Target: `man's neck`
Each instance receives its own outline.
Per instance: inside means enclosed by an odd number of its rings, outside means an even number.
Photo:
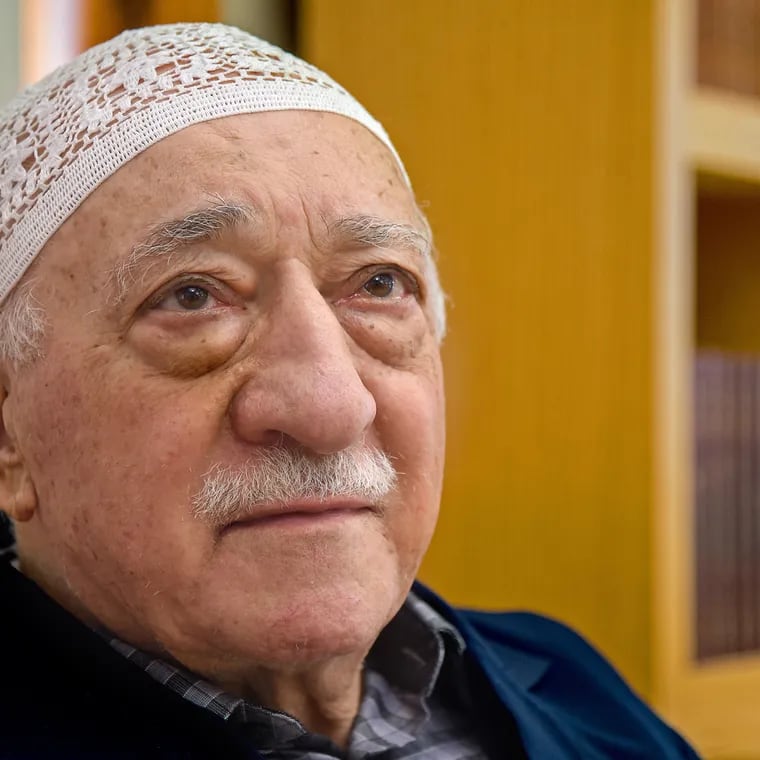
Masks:
[[[244,680],[226,678],[217,674],[205,674],[228,693],[238,694],[253,702],[290,715],[298,719],[308,731],[328,737],[337,745],[343,748],[347,746],[352,726],[359,710],[362,693],[362,674],[364,657],[352,655],[333,658],[328,661],[296,670],[286,671],[258,668],[247,674]]]

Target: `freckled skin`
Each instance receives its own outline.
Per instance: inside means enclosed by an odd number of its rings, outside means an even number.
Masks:
[[[326,222],[357,212],[417,225],[414,201],[387,149],[362,126],[337,115],[286,112],[238,116],[185,129],[145,151],[100,186],[53,237],[34,266],[35,292],[51,323],[42,360],[10,374],[6,413],[36,490],[37,506],[32,519],[17,526],[24,566],[55,598],[86,620],[96,620],[138,647],[169,655],[220,682],[239,683],[260,668],[294,670],[349,656],[359,663],[381,629],[402,603],[432,534],[439,504],[444,442],[442,371],[428,305],[411,294],[386,301],[370,298],[361,288],[363,267],[385,262],[385,256],[422,279],[422,267],[409,252],[335,251],[326,235]],[[191,501],[211,465],[241,465],[263,447],[283,438],[320,454],[366,443],[386,450],[401,473],[396,490],[372,513],[299,533],[248,529],[220,536],[192,516]],[[108,273],[156,223],[193,211],[216,195],[254,204],[261,210],[264,231],[241,229],[201,251],[189,270],[178,256],[172,265],[147,268],[118,308],[108,301]],[[212,314],[185,315],[143,305],[176,275],[198,272],[223,284]]]

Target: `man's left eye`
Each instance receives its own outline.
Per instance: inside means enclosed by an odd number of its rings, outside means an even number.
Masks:
[[[362,287],[363,290],[375,298],[388,298],[392,296],[400,296],[404,294],[404,289],[405,283],[401,274],[393,271],[382,271],[374,274],[366,281]]]

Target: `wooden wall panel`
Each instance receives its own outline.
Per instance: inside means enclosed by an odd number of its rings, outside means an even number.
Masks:
[[[300,50],[354,92],[384,123],[404,157],[420,200],[425,204],[437,236],[444,284],[451,296],[450,331],[444,349],[448,383],[449,436],[447,473],[441,522],[421,576],[454,601],[474,606],[532,608],[569,620],[604,648],[641,691],[649,692],[651,616],[653,161],[653,5],[651,1],[466,0],[303,0]]]
[[[107,40],[126,29],[150,25],[183,22],[220,21],[220,0],[82,0],[83,8],[83,49]]]

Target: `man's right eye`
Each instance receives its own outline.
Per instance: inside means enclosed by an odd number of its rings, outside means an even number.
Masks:
[[[155,302],[153,308],[169,311],[179,311],[183,312],[196,311],[212,308],[217,302],[206,287],[196,284],[188,284],[177,287],[167,292],[160,300]]]

